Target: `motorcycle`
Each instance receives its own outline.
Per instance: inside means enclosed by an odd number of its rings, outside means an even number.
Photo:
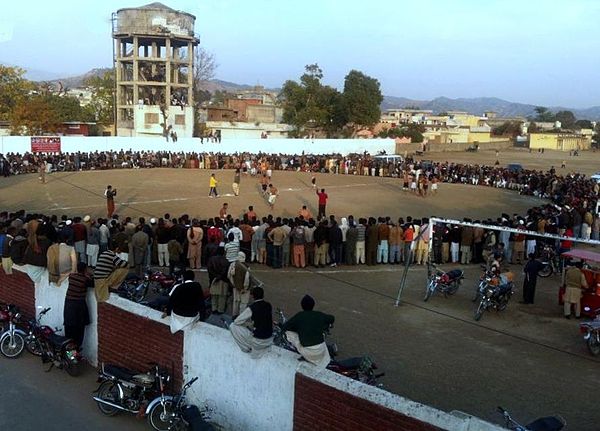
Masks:
[[[510,430],[517,431],[561,431],[566,425],[566,421],[561,416],[550,416],[537,419],[526,425],[521,425],[511,417],[507,410],[501,407],[496,408],[500,414],[502,414],[506,422],[505,427]]]
[[[365,355],[361,357],[354,357],[343,360],[332,360],[327,367],[327,369],[350,378],[373,386],[381,387],[384,386],[376,381],[385,375],[385,373],[376,373],[377,366],[370,357]]]
[[[49,371],[55,366],[65,370],[69,375],[75,377],[82,373],[82,362],[83,358],[79,348],[73,339],[61,335],[57,335],[53,329],[45,325],[41,325],[41,321],[44,315],[52,309],[48,307],[40,311],[38,319],[33,319],[28,322],[28,333],[25,339],[25,348],[34,355],[41,357],[43,363],[51,363]]]
[[[26,332],[16,327],[17,324],[20,323],[21,318],[21,314],[15,305],[11,304],[0,310],[0,322],[8,322],[8,327],[0,334],[0,351],[5,357],[13,359],[21,355],[25,347],[25,340],[27,336]]]
[[[148,270],[141,279],[134,274],[130,274],[118,289],[121,296],[138,303],[142,302],[146,297],[150,289],[159,296],[168,295],[174,285],[183,281],[182,274],[180,270],[175,271],[173,275],[166,274],[161,271],[152,271]]]
[[[195,377],[184,385],[180,394],[174,395],[165,395],[162,381],[160,384],[160,395],[151,402],[146,409],[145,413],[152,428],[158,431],[163,431],[184,429],[188,429],[192,431],[215,431],[213,425],[208,422],[209,418],[206,413],[201,411],[195,406],[185,404],[187,390],[199,379]]]
[[[446,272],[439,270],[435,264],[429,264],[433,268],[433,272],[428,266],[429,279],[424,298],[425,302],[429,300],[434,293],[438,291],[444,294],[444,297],[455,294],[464,279],[464,270],[456,269]]]
[[[554,273],[558,273],[561,271],[560,268],[556,252],[553,247],[548,245],[544,245],[541,253],[540,260],[542,264],[542,268],[538,271],[538,275],[543,278],[547,278]]]
[[[104,415],[112,416],[122,411],[135,414],[142,414],[149,403],[170,379],[170,375],[156,364],[151,364],[152,368],[147,373],[137,373],[126,368],[111,364],[102,364],[98,377],[99,387],[94,391],[97,395],[93,397],[99,409]]]
[[[476,321],[480,320],[484,312],[490,309],[494,309],[497,311],[501,311],[505,310],[512,295],[514,284],[507,274],[501,274],[497,277],[493,277],[490,273],[486,273],[485,277],[480,281],[473,303],[479,300],[479,304],[475,310],[474,317]]]
[[[596,309],[594,313],[596,317],[592,320],[587,322],[579,323],[580,331],[583,335],[583,337],[587,344],[588,349],[592,355],[597,356],[600,354],[600,309]]]

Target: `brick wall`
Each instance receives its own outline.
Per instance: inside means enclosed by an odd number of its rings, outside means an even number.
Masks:
[[[373,430],[384,431],[436,431],[441,429],[415,419],[339,390],[300,374],[296,372],[295,383],[294,416],[294,431],[311,431],[315,430],[326,431],[369,431]]]
[[[12,275],[6,275],[0,267],[0,302],[8,303],[17,305],[26,318],[31,318],[35,316],[35,291],[34,284],[28,276],[27,274],[14,270]]]
[[[99,303],[98,308],[98,358],[99,362],[111,363],[126,367],[136,371],[148,371],[150,362],[157,363],[169,371],[173,380],[174,388],[179,388],[182,382],[183,368],[183,336],[182,332],[171,334],[168,326],[144,317],[139,316],[117,307],[106,303]]]

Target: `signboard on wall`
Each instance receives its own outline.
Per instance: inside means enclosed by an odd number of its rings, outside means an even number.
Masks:
[[[31,137],[31,152],[42,152],[46,153],[61,152],[61,137]]]

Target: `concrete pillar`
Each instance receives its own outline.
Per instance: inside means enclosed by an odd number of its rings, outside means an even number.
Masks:
[[[192,42],[188,42],[188,46],[187,49],[188,55],[187,59],[188,63],[188,74],[187,78],[188,90],[188,106],[193,106],[193,72],[194,50],[194,46]]]
[[[166,85],[165,98],[165,106],[169,107],[171,104],[170,99],[171,101],[171,71],[172,65],[171,61],[172,61],[170,53],[171,47],[171,39],[166,37],[165,42],[166,57],[165,72],[165,81]]]
[[[133,42],[133,105],[137,105],[139,98],[139,89],[138,85],[139,77],[139,44],[138,37],[134,35]]]

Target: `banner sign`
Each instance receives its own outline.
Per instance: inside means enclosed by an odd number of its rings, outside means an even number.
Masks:
[[[31,152],[36,152],[53,153],[61,151],[61,137],[31,137]]]

